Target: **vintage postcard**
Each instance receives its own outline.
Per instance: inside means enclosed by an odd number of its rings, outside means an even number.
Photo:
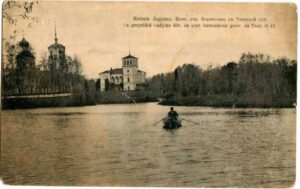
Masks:
[[[6,185],[76,186],[173,187],[197,187],[280,188],[293,186],[296,175],[296,102],[297,68],[297,5],[290,3],[223,3],[179,2],[112,2],[90,1],[35,1],[7,0],[2,3],[2,31],[1,96],[1,179]]]

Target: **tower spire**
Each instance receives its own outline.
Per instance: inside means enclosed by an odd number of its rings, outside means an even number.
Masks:
[[[129,42],[129,56],[130,54],[130,49],[131,51],[130,47],[131,49],[131,44]]]
[[[57,39],[56,26],[56,21],[54,19],[54,23],[55,29],[54,27],[55,31],[55,37],[54,40],[55,38],[55,42],[57,45],[58,37]]]

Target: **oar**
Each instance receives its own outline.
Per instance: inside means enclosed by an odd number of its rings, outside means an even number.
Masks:
[[[164,118],[161,119],[157,122],[152,125],[155,125],[162,121]]]
[[[198,124],[200,123],[192,121],[182,118],[181,119],[192,123],[200,125]]]

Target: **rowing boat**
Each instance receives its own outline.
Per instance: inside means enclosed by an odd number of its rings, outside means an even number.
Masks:
[[[168,130],[175,129],[182,127],[181,123],[182,121],[182,119],[177,118],[179,119],[177,119],[169,117],[167,117],[163,119],[164,126],[163,127],[163,128]]]

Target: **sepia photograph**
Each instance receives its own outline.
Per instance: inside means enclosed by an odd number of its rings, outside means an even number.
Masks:
[[[297,87],[297,5],[292,3],[198,2],[142,2],[98,1],[4,0],[2,5],[1,78],[1,145],[0,178],[4,185],[25,186],[73,186],[130,187],[264,188],[289,188],[296,183],[296,123]]]

